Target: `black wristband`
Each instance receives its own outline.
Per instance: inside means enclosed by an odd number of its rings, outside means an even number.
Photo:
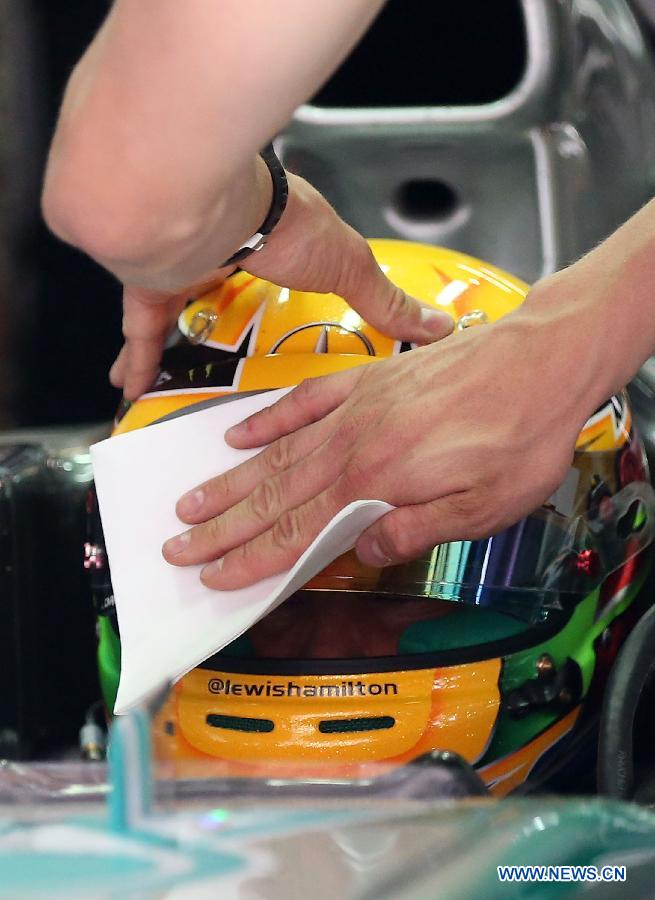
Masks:
[[[264,246],[265,240],[279,221],[286,207],[288,198],[288,182],[284,168],[277,156],[271,143],[261,151],[260,155],[268,167],[272,180],[273,192],[270,208],[261,226],[255,234],[220,266],[222,267],[238,263]]]

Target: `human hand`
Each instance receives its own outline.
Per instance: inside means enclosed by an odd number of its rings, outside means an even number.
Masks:
[[[604,397],[591,389],[596,354],[588,329],[571,327],[570,304],[532,303],[496,324],[471,329],[430,346],[367,366],[304,382],[287,396],[228,432],[225,439],[236,448],[270,445],[257,456],[181,498],[176,509],[181,520],[195,527],[166,543],[163,556],[173,565],[206,564],[200,580],[215,589],[235,589],[289,568],[336,513],[354,499],[383,499],[397,507],[360,536],[356,549],[362,562],[379,567],[412,559],[438,544],[459,539],[476,539],[496,533],[535,509],[561,483],[571,462],[576,438],[589,415]],[[548,285],[533,293],[553,293]]]
[[[451,334],[454,322],[446,312],[420,302],[392,283],[382,271],[365,239],[341,219],[325,199],[305,180],[289,173],[289,197],[287,207],[280,221],[262,249],[246,258],[241,265],[244,270],[266,280],[293,290],[335,294],[342,298],[370,324],[382,333],[398,340],[420,344],[430,343]]]
[[[391,282],[381,270],[364,238],[342,220],[320,194],[303,179],[289,174],[290,187],[289,202],[280,222],[263,248],[243,261],[242,268],[249,273],[295,290],[337,294],[344,299],[372,325],[382,332],[399,340],[423,344],[442,338],[452,332],[453,322],[449,315],[411,297]],[[217,270],[205,279],[173,293],[132,286],[124,287],[123,331],[125,343],[110,371],[110,380],[115,387],[122,387],[126,398],[132,401],[151,387],[156,377],[164,344],[187,300],[211,290],[234,270],[232,266]]]
[[[172,293],[156,291],[133,286],[125,286],[123,290],[123,318],[122,327],[125,341],[110,370],[109,377],[113,387],[122,388],[126,400],[135,400],[152,386],[158,374],[161,357],[167,338],[175,326],[180,313],[189,299],[207,292],[219,284],[234,270],[233,266],[226,269],[217,270],[208,278],[191,285],[183,291]]]

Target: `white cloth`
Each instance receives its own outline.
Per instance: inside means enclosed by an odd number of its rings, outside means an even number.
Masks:
[[[99,442],[91,448],[97,490],[121,635],[122,657],[120,682],[114,713],[124,713],[231,642],[341,554],[354,546],[359,535],[392,507],[382,501],[356,501],[339,512],[289,571],[240,590],[218,592],[208,589],[199,580],[200,565],[182,568],[169,565],[160,554],[163,541],[186,528],[175,515],[175,503],[183,493],[255,455],[259,450],[234,450],[225,443],[223,434],[232,425],[283,396],[289,388],[237,399]]]

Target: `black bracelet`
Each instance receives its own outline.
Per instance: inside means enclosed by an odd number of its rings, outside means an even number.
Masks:
[[[220,268],[240,262],[251,254],[259,250],[264,246],[266,238],[272,231],[279,221],[286,207],[288,198],[288,182],[284,168],[277,156],[271,143],[261,151],[260,155],[268,167],[272,179],[273,191],[270,208],[262,224],[256,233],[222,264]]]

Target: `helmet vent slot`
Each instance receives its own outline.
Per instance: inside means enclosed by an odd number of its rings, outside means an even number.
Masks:
[[[629,536],[642,530],[648,519],[648,514],[645,506],[641,500],[635,499],[630,505],[625,513],[617,522],[617,534],[622,540],[626,540]]]
[[[275,726],[273,720],[214,714],[209,714],[206,718],[206,723],[211,727],[243,732],[254,733],[268,733],[273,731]]]
[[[363,717],[347,719],[336,719],[322,720],[319,724],[319,732],[326,734],[364,732],[371,731],[389,729],[395,726],[395,718],[388,716],[382,716],[378,717]]]

